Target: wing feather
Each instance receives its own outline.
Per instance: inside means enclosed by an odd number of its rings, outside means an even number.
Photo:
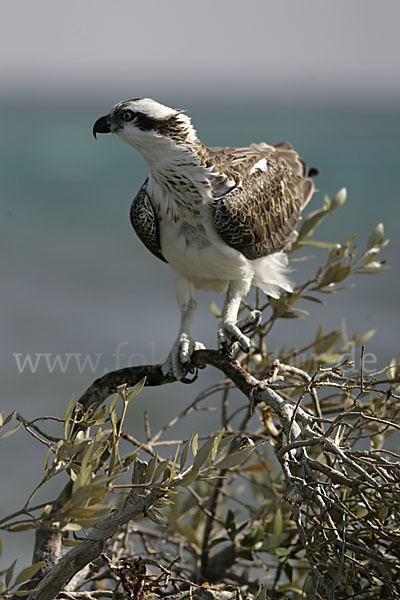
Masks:
[[[220,198],[215,199],[212,204],[214,224],[220,237],[230,246],[240,251],[248,258],[253,260],[281,250],[287,242],[301,217],[301,212],[309,201],[314,191],[314,185],[311,179],[305,176],[305,165],[299,156],[286,141],[285,142],[276,146],[270,146],[264,143],[254,144],[248,148],[218,148],[214,150],[217,162],[221,163],[221,171],[224,162],[237,172],[241,182],[237,187]],[[267,170],[257,169],[251,172],[252,167],[262,158],[266,158]]]
[[[159,228],[156,214],[147,192],[147,184],[148,180],[146,180],[133,200],[130,211],[130,217],[131,223],[136,233],[145,246],[157,257],[165,262],[167,262],[163,255],[161,250]]]

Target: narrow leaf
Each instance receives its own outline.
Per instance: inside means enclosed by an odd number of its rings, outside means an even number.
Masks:
[[[206,461],[210,455],[212,450],[213,443],[215,438],[211,436],[199,449],[194,460],[193,465],[193,469],[199,469]]]
[[[196,456],[198,449],[198,434],[195,434],[192,441],[192,452],[194,457]]]
[[[14,586],[17,586],[27,582],[31,580],[33,576],[37,573],[44,563],[44,561],[43,561],[36,563],[29,566],[23,569],[22,570],[15,579]]]
[[[180,461],[180,469],[183,470],[186,464],[188,457],[190,447],[191,443],[191,440],[189,440],[183,445]]]
[[[8,424],[12,419],[14,416],[16,412],[16,409],[14,409],[4,420],[2,424],[2,426],[4,426]]]
[[[73,393],[65,411],[64,418],[64,439],[67,439],[67,434],[68,430],[69,422],[73,409],[75,401],[75,396]]]
[[[127,401],[130,401],[140,393],[145,385],[146,381],[146,375],[145,377],[132,387],[129,392],[127,396]]]
[[[10,566],[6,571],[5,580],[7,588],[9,587],[11,580],[13,576],[14,570],[17,562],[17,558]]]
[[[0,440],[5,439],[10,436],[14,434],[19,428],[20,428],[21,424],[20,422],[18,425],[5,433],[1,436],[0,435]]]

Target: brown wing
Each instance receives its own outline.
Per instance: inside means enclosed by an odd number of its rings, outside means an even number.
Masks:
[[[265,144],[255,144],[249,148],[237,149],[215,149],[217,160],[228,163],[240,174],[241,184],[223,197],[216,199],[212,205],[215,226],[220,237],[230,246],[241,252],[251,260],[279,251],[284,247],[300,218],[301,212],[310,199],[314,191],[314,183],[304,175],[305,167],[299,156],[287,142],[276,146],[269,146]],[[252,168],[262,158],[266,159],[266,171],[257,168],[251,173]]]
[[[133,200],[130,211],[130,217],[131,223],[135,231],[139,238],[150,251],[157,257],[167,263],[161,251],[159,230],[157,218],[146,189],[147,187],[147,179]]]

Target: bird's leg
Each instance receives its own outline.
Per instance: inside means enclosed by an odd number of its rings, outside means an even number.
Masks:
[[[183,381],[186,383],[192,380],[185,378],[190,369],[189,367],[192,354],[197,350],[204,349],[204,345],[196,341],[191,337],[190,332],[197,304],[194,295],[194,290],[193,285],[179,274],[175,274],[175,287],[177,299],[181,310],[181,320],[179,332],[176,340],[170,352],[166,361],[162,366],[162,370],[165,375],[172,375],[175,379]]]
[[[259,324],[261,320],[261,312],[257,310],[252,311],[245,317],[239,320],[237,319],[242,297],[247,294],[250,286],[250,282],[244,281],[231,281],[229,285],[224,305],[222,320],[222,324],[218,332],[219,341],[224,351],[230,355],[232,347],[236,342],[245,353],[249,352],[250,348],[250,339],[245,334],[254,330]]]

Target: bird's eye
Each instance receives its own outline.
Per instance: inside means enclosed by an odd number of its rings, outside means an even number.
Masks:
[[[133,120],[134,116],[134,113],[131,111],[127,111],[129,110],[122,112],[121,117],[122,120],[126,122]]]

